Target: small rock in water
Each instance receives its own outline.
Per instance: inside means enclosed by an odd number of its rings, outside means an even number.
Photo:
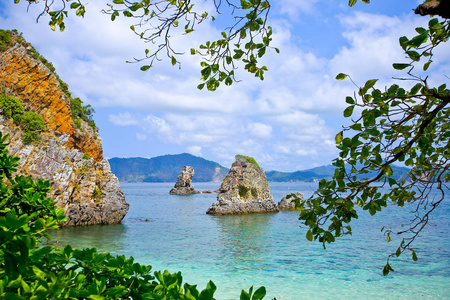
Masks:
[[[192,178],[195,173],[193,167],[188,166],[184,166],[182,170],[180,172],[176,183],[173,189],[170,190],[169,194],[174,195],[182,195],[195,194],[199,194],[200,192],[195,190],[195,189],[192,185],[191,187]]]
[[[281,199],[278,204],[278,209],[281,210],[296,210],[295,206],[294,197],[291,197],[287,198],[287,197],[292,194],[288,194]],[[303,193],[299,192],[297,192],[296,191],[295,196],[300,199],[301,203],[302,201],[303,203],[304,197]]]

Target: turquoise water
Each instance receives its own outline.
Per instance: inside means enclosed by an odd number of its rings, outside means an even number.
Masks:
[[[341,238],[323,250],[322,244],[308,242],[305,237],[306,228],[300,227],[297,212],[282,212],[274,214],[262,214],[239,216],[211,216],[204,213],[216,198],[216,194],[201,194],[185,196],[167,195],[174,183],[123,183],[122,186],[131,209],[121,225],[64,228],[53,233],[54,241],[59,245],[69,243],[78,248],[95,247],[100,250],[134,257],[140,263],[152,265],[154,270],[181,271],[185,282],[198,285],[201,289],[205,288],[207,281],[211,279],[219,287],[215,295],[217,300],[239,299],[240,290],[263,285],[268,289],[266,299],[288,300],[303,299],[450,299],[450,199],[446,200],[435,213],[432,223],[437,226],[428,227],[415,245],[419,261],[413,262],[408,253],[390,261],[395,271],[386,277],[381,274],[388,254],[395,251],[398,246],[398,238],[388,244],[379,229],[386,225],[395,226],[408,222],[409,218],[404,209],[390,207],[373,217],[364,212],[353,224],[353,235]],[[271,192],[277,203],[285,194],[300,191],[308,197],[315,187],[315,183],[270,183]],[[220,185],[213,183],[193,183],[197,190],[215,190]]]

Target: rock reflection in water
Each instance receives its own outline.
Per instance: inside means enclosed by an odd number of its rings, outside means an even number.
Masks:
[[[218,240],[220,249],[225,264],[232,265],[238,265],[251,270],[256,262],[260,263],[265,261],[267,257],[271,255],[270,246],[272,242],[270,236],[273,214],[254,214],[252,215],[243,215],[221,216],[213,217],[218,229],[219,236]]]
[[[59,248],[61,248],[68,244],[77,249],[96,247],[100,252],[110,252],[114,254],[121,254],[125,253],[125,247],[123,243],[126,232],[125,226],[121,224],[115,225],[100,225],[76,227],[67,227],[56,230],[50,232],[52,239],[49,243]]]

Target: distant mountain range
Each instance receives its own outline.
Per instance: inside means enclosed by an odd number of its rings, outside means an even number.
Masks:
[[[116,175],[121,182],[176,182],[179,173],[185,164],[194,168],[195,174],[193,177],[193,182],[221,182],[229,170],[218,163],[185,153],[184,154],[159,156],[150,159],[144,158],[113,158],[109,160],[112,172]],[[335,167],[331,165],[327,165],[306,170],[293,172],[288,172],[270,171],[266,172],[266,177],[268,181],[277,182],[304,181],[315,181],[323,178],[328,179],[332,178],[334,173]],[[402,167],[392,166],[395,175],[395,179],[401,178],[405,178],[409,169]],[[370,174],[365,175],[370,177]]]
[[[119,181],[126,182],[176,182],[179,173],[182,169],[184,165],[190,166],[194,168],[195,174],[193,177],[193,182],[221,182],[228,172],[228,169],[215,162],[206,160],[202,158],[185,153],[184,154],[159,156],[150,159],[137,157],[133,158],[113,158],[109,160],[112,172],[118,177]]]

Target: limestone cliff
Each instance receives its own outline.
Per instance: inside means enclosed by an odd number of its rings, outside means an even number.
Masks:
[[[233,163],[229,172],[223,181],[219,189],[217,199],[207,211],[207,214],[218,215],[241,214],[259,213],[274,212],[278,212],[278,208],[274,202],[265,175],[264,170],[259,167],[254,160],[244,156],[237,156],[237,160]]]
[[[24,175],[30,175],[34,178],[46,179],[50,181],[52,189],[50,196],[55,200],[58,206],[64,208],[68,221],[62,226],[105,224],[120,223],[127,212],[129,206],[117,179],[111,171],[108,161],[103,158],[101,139],[95,129],[83,120],[77,119],[77,124],[74,120],[71,108],[71,97],[67,90],[67,85],[63,83],[55,73],[42,61],[42,57],[37,57],[33,48],[18,35],[10,32],[12,40],[11,44],[7,49],[0,53],[0,91],[19,100],[27,111],[31,111],[41,116],[45,120],[46,130],[40,133],[40,140],[27,144],[23,142],[23,130],[7,117],[0,115],[0,131],[4,134],[8,134],[10,143],[8,147],[10,154],[20,157],[19,166],[17,173]]]

